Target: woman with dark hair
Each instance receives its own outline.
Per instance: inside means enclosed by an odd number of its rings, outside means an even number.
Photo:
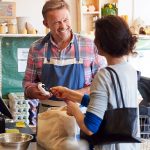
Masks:
[[[108,16],[97,20],[96,22],[95,39],[95,43],[101,55],[105,56],[108,62],[108,66],[114,69],[117,73],[119,77],[124,98],[126,107],[138,107],[137,98],[137,72],[127,61],[127,56],[132,53],[136,42],[137,38],[132,35],[127,24],[121,17],[115,16]],[[59,86],[52,88],[52,92],[58,97],[64,98],[67,103],[67,110],[68,114],[73,115],[82,131],[88,135],[91,135],[97,132],[100,126],[104,116],[105,111],[110,108],[116,108],[116,100],[112,82],[109,72],[103,67],[96,75],[92,83],[90,91],[90,96],[81,94],[73,90],[67,89],[69,88]],[[94,150],[138,150],[139,145],[134,143],[117,143],[119,144],[96,145]],[[87,106],[86,114],[83,114],[80,110],[76,102],[80,103],[85,106]],[[118,96],[121,100],[119,89],[117,85]]]

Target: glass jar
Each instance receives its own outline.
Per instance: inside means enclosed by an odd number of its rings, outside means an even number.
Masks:
[[[7,30],[7,26],[6,25],[8,24],[4,23],[1,23],[0,26],[0,34],[6,34]]]
[[[11,34],[17,34],[17,24],[13,23],[9,24],[8,25],[8,33]]]

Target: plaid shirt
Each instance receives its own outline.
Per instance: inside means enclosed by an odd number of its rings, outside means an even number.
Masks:
[[[98,56],[97,50],[92,40],[82,36],[81,35],[73,34],[73,37],[69,45],[64,49],[60,51],[57,46],[54,42],[50,37],[50,34],[48,34],[48,35],[36,41],[31,45],[28,56],[27,65],[24,78],[23,81],[23,87],[25,88],[29,86],[34,83],[40,82],[41,80],[41,75],[42,67],[44,60],[44,59],[47,55],[48,44],[48,40],[50,40],[52,45],[51,46],[51,57],[55,59],[62,60],[63,58],[64,62],[66,59],[74,58],[75,56],[75,50],[73,41],[74,37],[75,36],[76,36],[78,44],[79,50],[80,59],[81,57],[83,60],[84,69],[85,77],[85,87],[90,85],[93,78],[97,71],[103,67],[107,66],[106,65],[106,61],[105,58],[99,55]]]

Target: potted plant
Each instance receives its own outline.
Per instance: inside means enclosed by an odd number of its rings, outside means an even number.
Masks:
[[[102,16],[113,15],[118,15],[118,9],[116,5],[117,4],[108,3],[106,4],[102,7],[101,12]]]

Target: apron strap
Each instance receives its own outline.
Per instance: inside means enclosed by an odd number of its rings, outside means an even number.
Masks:
[[[47,56],[47,61],[50,62],[50,58],[51,54],[50,49],[51,51],[51,44],[49,39],[48,45]]]
[[[75,57],[77,62],[79,62],[79,49],[76,36],[74,36],[74,41],[75,53]]]

